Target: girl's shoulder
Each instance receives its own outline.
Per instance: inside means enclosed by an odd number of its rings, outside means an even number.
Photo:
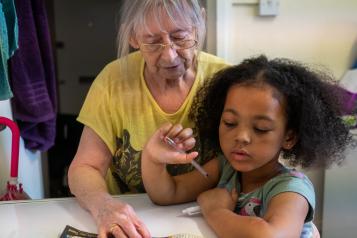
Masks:
[[[281,172],[275,177],[272,179],[277,179],[286,178],[308,180],[310,179],[302,172],[294,168],[290,168],[285,166],[283,166]]]
[[[264,186],[266,190],[276,189],[281,187],[281,189],[292,189],[295,187],[305,187],[308,189],[313,189],[313,185],[311,181],[308,176],[306,176],[303,172],[299,171],[294,168],[291,168],[283,166],[283,167],[280,173],[276,176],[268,181]]]
[[[307,199],[308,202],[313,209],[315,206],[315,194],[314,187],[310,179],[304,173],[292,168],[284,167],[281,173],[275,177],[271,179],[262,187],[262,191],[263,195],[266,199],[266,202],[268,202],[275,196],[281,193],[286,192],[293,192],[299,194]]]

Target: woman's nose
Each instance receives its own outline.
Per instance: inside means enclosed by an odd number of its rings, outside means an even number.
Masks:
[[[177,57],[177,55],[178,55],[176,50],[175,47],[174,43],[170,41],[171,42],[166,43],[161,53],[161,57],[166,60],[171,61]]]

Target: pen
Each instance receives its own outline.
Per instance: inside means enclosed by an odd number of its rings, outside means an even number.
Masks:
[[[201,212],[201,210],[200,206],[192,206],[194,207],[190,207],[182,210],[182,213],[190,216],[198,214],[202,213]]]
[[[178,148],[176,143],[170,138],[166,136],[165,135],[164,141],[165,139],[166,144],[170,145],[172,147],[176,150],[181,153],[187,153],[183,150]],[[194,160],[191,160],[191,164],[205,177],[207,178],[208,177],[208,173]]]

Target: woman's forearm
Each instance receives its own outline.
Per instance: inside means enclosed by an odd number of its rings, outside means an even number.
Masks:
[[[98,170],[86,165],[79,165],[75,166],[71,166],[68,172],[68,180],[70,189],[72,194],[75,195],[82,207],[90,211],[93,216],[97,215],[98,204],[103,202],[108,199],[112,199],[108,191],[105,181],[103,177]]]

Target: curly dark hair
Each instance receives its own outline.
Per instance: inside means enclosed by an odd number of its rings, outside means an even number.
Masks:
[[[210,148],[216,153],[221,153],[218,131],[222,112],[224,108],[227,93],[230,87],[237,84],[251,85],[265,83],[276,89],[285,98],[286,102],[287,129],[292,129],[296,133],[298,140],[294,147],[289,150],[283,150],[282,157],[289,161],[290,165],[295,166],[299,165],[304,168],[309,167],[313,165],[327,167],[333,163],[340,164],[345,157],[344,152],[347,147],[352,144],[352,137],[347,127],[341,119],[343,108],[342,91],[333,77],[326,73],[311,68],[298,62],[286,59],[278,59],[268,60],[265,55],[247,59],[238,65],[226,68],[216,73],[198,92],[194,100],[190,114],[190,118],[195,124],[195,129],[200,139],[200,143]]]

